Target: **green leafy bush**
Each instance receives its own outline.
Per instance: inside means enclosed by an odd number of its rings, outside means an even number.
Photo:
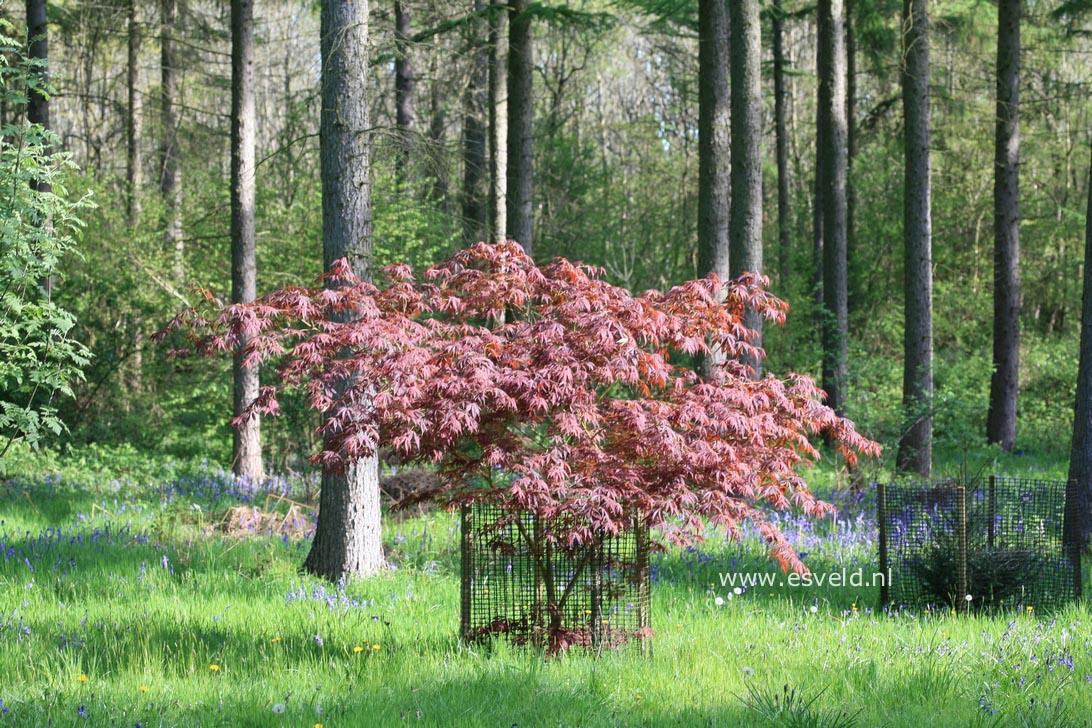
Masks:
[[[23,121],[21,111],[28,104],[27,86],[49,93],[37,79],[36,63],[27,59],[10,23],[0,20],[0,97],[21,121],[0,126],[0,437],[0,455],[19,439],[36,446],[48,433],[59,434],[64,428],[52,400],[59,394],[71,394],[70,383],[81,375],[81,370],[88,362],[88,350],[70,336],[76,319],[53,301],[50,291],[59,260],[74,248],[81,223],[76,213],[92,204],[85,198],[69,200],[64,176],[76,167],[67,154],[51,151],[57,140],[46,128]],[[48,183],[51,189],[35,189],[33,182]]]

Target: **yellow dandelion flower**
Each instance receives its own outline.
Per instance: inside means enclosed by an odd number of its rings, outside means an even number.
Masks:
[[[272,644],[273,643],[277,643],[282,641],[282,637],[278,636],[276,636],[271,639]]]
[[[641,695],[640,694],[636,694],[635,696],[635,700],[640,701],[643,699]]]
[[[216,672],[220,670],[220,666],[217,664],[210,664],[209,667],[210,671]]]
[[[375,651],[377,651],[381,649],[381,646],[378,644],[373,644],[372,646],[372,650]]]
[[[355,653],[359,653],[363,651],[364,649],[362,646],[358,645],[353,647],[353,652]]]
[[[143,692],[148,692],[150,688],[146,685],[141,685],[140,687],[140,691]]]
[[[85,674],[80,674],[77,679],[79,682],[84,683],[88,682],[89,677]]]
[[[1028,613],[1030,613],[1034,611],[1034,607],[1029,605],[1026,609]]]

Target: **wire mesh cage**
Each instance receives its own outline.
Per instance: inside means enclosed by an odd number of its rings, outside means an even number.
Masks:
[[[475,504],[462,507],[461,633],[465,639],[475,641],[501,635],[515,644],[530,644],[558,650],[576,646],[596,650],[617,648],[649,635],[650,585],[648,528],[636,517],[631,529],[615,536],[605,535],[592,542],[566,548],[552,536],[571,524],[545,521],[525,512],[515,513],[485,504]]]
[[[1067,504],[1074,504],[1073,485],[1062,481],[992,477],[966,486],[956,481],[910,482],[877,486],[880,568],[886,577],[881,588],[881,604],[896,607],[944,607],[963,611],[1009,609],[1049,610],[1081,597],[1080,549],[1068,545],[1063,532]]]

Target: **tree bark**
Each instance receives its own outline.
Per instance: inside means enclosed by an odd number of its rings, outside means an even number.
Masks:
[[[529,0],[513,0],[510,4],[508,62],[508,102],[507,225],[508,237],[520,243],[528,255],[533,255],[533,58],[531,26],[532,20]]]
[[[28,58],[41,62],[33,71],[39,77],[38,81],[44,88],[49,82],[48,59],[48,31],[46,9],[46,0],[27,0],[26,5],[27,26]],[[44,89],[30,88],[28,92],[27,115],[27,123],[39,125],[45,130],[50,130],[49,96]],[[53,189],[47,179],[34,178],[29,181],[30,188],[40,193],[50,193]],[[51,296],[55,285],[55,277],[50,275],[40,282],[47,296]],[[40,228],[52,228],[52,219],[36,219],[35,224]]]
[[[487,199],[486,188],[488,183],[487,164],[487,150],[484,93],[488,84],[488,48],[482,37],[480,19],[476,18],[469,25],[470,62],[471,66],[469,79],[464,98],[463,129],[463,183],[462,206],[463,242],[467,245],[488,239]],[[488,6],[485,0],[473,0],[473,11],[481,12]]]
[[[254,87],[254,14],[253,0],[231,0],[232,69],[231,166],[231,197],[232,303],[250,303],[256,299],[255,174],[256,170],[256,123]],[[264,477],[261,446],[259,417],[255,416],[233,429],[233,472],[258,483]],[[259,374],[257,368],[244,366],[244,349],[250,337],[243,335],[234,354],[233,367],[233,414],[237,419],[258,398]]]
[[[497,243],[506,239],[507,225],[506,185],[507,181],[508,93],[507,88],[508,32],[508,15],[503,2],[493,2],[489,20],[489,141],[490,175],[489,211],[490,239]]]
[[[370,281],[372,261],[372,217],[369,174],[369,109],[364,70],[367,66],[368,3],[361,0],[324,0],[321,9],[321,99],[320,150],[323,208],[324,269],[329,271],[334,261],[344,257],[360,279]],[[323,471],[320,507],[316,533],[304,567],[310,572],[331,580],[377,573],[385,564],[382,548],[377,456],[373,455],[350,463],[343,472]]]
[[[929,50],[927,0],[904,0],[903,20],[904,60],[902,76],[905,140],[904,196],[905,294],[904,365],[903,400],[905,423],[899,445],[896,466],[900,473],[914,473],[927,478],[931,473],[933,371],[931,224]]]
[[[698,58],[699,104],[698,139],[699,144],[698,213],[697,228],[698,244],[697,273],[700,278],[713,272],[723,281],[730,279],[729,256],[730,154],[729,42],[730,43],[728,4],[722,0],[700,0],[698,5],[699,19],[699,54]],[[698,358],[697,368],[704,378],[711,377],[713,366],[723,361],[723,352],[715,351],[709,356]]]
[[[736,278],[746,272],[761,274],[763,270],[761,137],[762,107],[760,68],[761,62],[761,34],[759,0],[733,0],[729,4],[731,107],[731,148],[729,232],[729,265],[731,278]],[[761,314],[748,309],[745,314],[746,327],[757,334],[752,343],[761,347],[763,320]],[[744,363],[752,367],[757,375],[762,367],[758,358],[744,357]]]
[[[995,141],[994,220],[994,294],[993,361],[987,429],[987,441],[999,444],[1005,451],[1011,451],[1015,445],[1019,369],[1020,323],[1019,182],[1019,127],[1018,104],[1020,58],[1020,0],[1000,0],[998,6],[997,87]]]
[[[823,302],[821,314],[823,359],[823,387],[827,394],[827,404],[840,414],[844,412],[848,364],[847,345],[848,327],[846,225],[846,170],[847,160],[844,16],[842,0],[820,0],[818,7],[818,120],[819,166],[817,196],[821,198],[821,238],[822,242]]]
[[[161,0],[161,89],[160,190],[165,206],[164,228],[167,249],[174,254],[173,280],[178,287],[185,283],[184,246],[181,216],[182,200],[182,186],[179,171],[178,148],[179,115],[175,108],[178,98],[178,75],[177,58],[174,46],[174,35],[177,24],[178,7],[177,0]]]
[[[857,47],[855,23],[855,12],[856,0],[845,0],[845,41],[846,63],[846,147],[847,151],[846,170],[846,248],[847,270],[847,309],[855,304],[859,297],[856,282],[857,276],[850,277],[849,272],[850,262],[855,261],[856,247],[856,227],[857,193],[854,174],[854,165],[857,152],[856,108],[857,102]]]
[[[730,181],[730,106],[728,66],[729,32],[727,3],[722,0],[699,0],[699,119],[698,123],[699,159],[698,204],[698,273],[700,277],[712,272],[724,280],[729,279],[729,238],[728,234]]]
[[[783,295],[787,292],[791,274],[791,248],[788,143],[786,121],[786,107],[785,68],[787,61],[783,45],[784,21],[784,12],[782,0],[773,0],[772,11],[775,141],[776,147],[778,229],[779,242],[778,247],[778,283]]]
[[[135,226],[139,220],[141,209],[141,189],[143,182],[143,157],[141,148],[143,133],[143,83],[140,62],[140,51],[142,43],[142,33],[140,15],[140,0],[129,0],[128,17],[128,56],[127,79],[128,108],[127,129],[127,219],[130,227]]]
[[[1065,540],[1067,544],[1077,543],[1081,550],[1087,549],[1092,535],[1092,163],[1090,163],[1086,215],[1086,234],[1084,256],[1082,311],[1079,347],[1079,359],[1069,473],[1069,479],[1076,482],[1078,495],[1076,505],[1066,508]]]
[[[410,17],[403,0],[394,0],[395,26],[395,92],[396,126],[401,153],[397,159],[398,176],[403,177],[412,156],[413,137],[416,118],[414,104],[414,94],[415,80],[410,56],[409,39],[412,31]]]

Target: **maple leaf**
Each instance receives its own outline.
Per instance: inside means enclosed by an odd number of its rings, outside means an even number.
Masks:
[[[669,541],[686,542],[700,538],[709,522],[738,537],[742,521],[750,521],[767,540],[770,556],[788,570],[805,568],[766,513],[796,507],[817,518],[833,510],[810,493],[798,470],[820,457],[810,438],[824,433],[847,462],[878,454],[879,447],[823,403],[823,392],[804,374],[758,378],[732,357],[765,358],[743,316],[749,309],[778,324],[789,307],[766,291],[764,277],[747,274],[732,282],[712,276],[636,296],[603,280],[603,270],[559,259],[539,267],[513,241],[470,246],[418,276],[402,263],[382,270],[383,287],[361,282],[342,259],[311,288],[292,287],[273,292],[252,303],[225,307],[211,296],[174,317],[159,338],[181,334],[189,340],[175,354],[218,356],[244,341],[247,366],[271,364],[276,380],[236,422],[278,412],[277,397],[287,388],[304,387],[311,407],[323,414],[317,432],[324,447],[311,460],[332,471],[373,453],[378,443],[390,443],[406,463],[435,463],[444,483],[434,496],[450,504],[485,502],[546,517],[565,515],[549,538],[568,544],[627,529],[637,515]],[[671,362],[672,354],[707,352],[714,345],[730,358],[706,380]]]

